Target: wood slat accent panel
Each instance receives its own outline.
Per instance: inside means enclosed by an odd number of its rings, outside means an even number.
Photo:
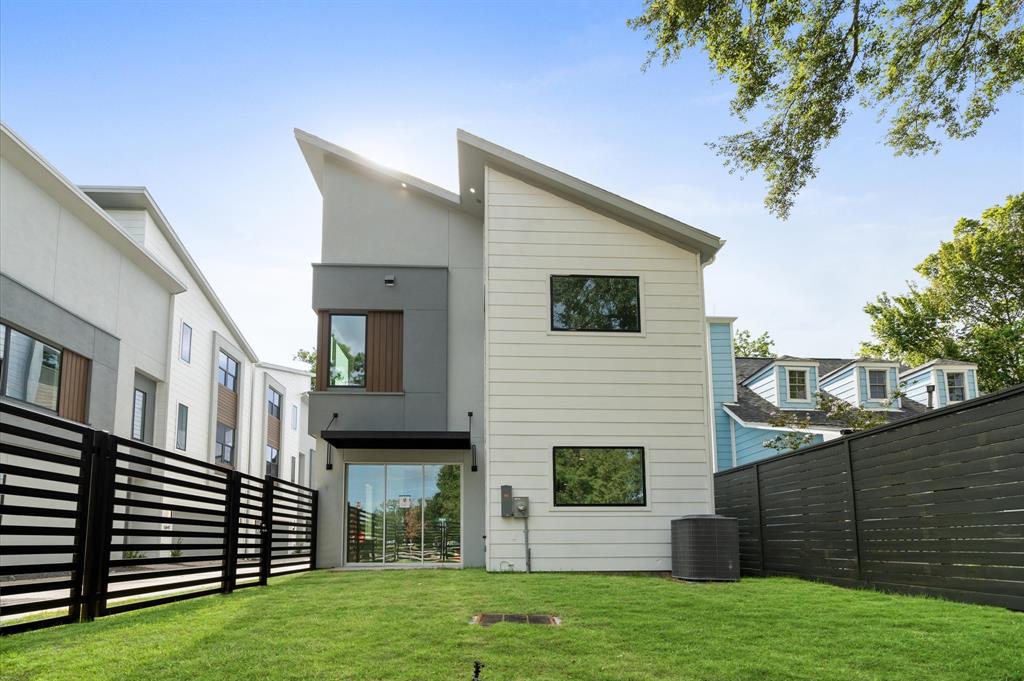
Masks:
[[[86,422],[89,381],[91,372],[91,360],[69,350],[64,350],[62,354],[58,416],[82,423]]]
[[[401,392],[403,388],[402,366],[403,360],[403,312],[385,311],[377,311],[367,313],[367,367],[366,388],[368,392]]]
[[[268,444],[280,450],[281,436],[281,419],[268,415],[267,432],[267,438]]]
[[[318,311],[318,325],[316,365],[315,368],[315,389],[319,391],[326,390],[328,386],[329,360],[330,322],[330,312],[326,311]]]
[[[226,426],[237,429],[237,394],[218,383],[217,412],[217,420]]]

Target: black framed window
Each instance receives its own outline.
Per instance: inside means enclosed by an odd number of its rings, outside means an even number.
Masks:
[[[188,409],[186,405],[179,403],[177,413],[176,436],[176,448],[184,451],[187,447]]]
[[[644,447],[553,447],[554,506],[646,506],[645,452]]]
[[[550,279],[551,308],[550,313],[550,329],[554,331],[635,332],[641,332],[639,276],[575,275],[552,275]]]
[[[180,359],[190,364],[192,337],[192,329],[188,324],[183,321],[181,325],[179,355]]]
[[[279,450],[273,446],[267,445],[266,450],[266,475],[277,477],[279,477]]]
[[[951,373],[946,374],[947,387],[948,391],[948,402],[959,402],[966,400],[965,379],[965,374],[961,372]]]
[[[216,424],[215,453],[215,462],[221,464],[233,466],[234,462],[234,450],[235,446],[234,442],[235,430],[219,422]]]
[[[884,400],[888,398],[888,371],[884,369],[878,370],[868,370],[868,383],[869,399],[874,400]]]
[[[268,412],[270,416],[280,419],[281,417],[281,394],[272,388],[268,388],[267,392]]]
[[[145,440],[145,417],[146,411],[147,395],[143,390],[135,389],[134,393],[132,415],[132,431],[131,435],[132,439],[140,442]]]
[[[365,314],[340,314],[331,316],[330,321],[331,329],[329,355],[329,386],[334,387],[344,386],[359,387],[366,387],[366,326],[367,318]]]
[[[218,357],[218,370],[217,375],[218,379],[218,383],[224,386],[233,392],[237,390],[238,362],[232,357],[221,351]]]
[[[0,324],[0,393],[7,397],[24,402],[55,412],[59,403],[60,376],[62,363],[62,350],[5,324]]]

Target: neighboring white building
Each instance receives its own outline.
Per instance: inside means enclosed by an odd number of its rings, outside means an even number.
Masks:
[[[58,365],[50,372],[59,378],[62,396],[86,389],[79,401],[61,408],[42,399],[29,401],[14,380],[0,385],[3,397],[172,451],[262,477],[268,469],[268,461],[277,451],[277,473],[288,480],[295,465],[296,479],[308,475],[298,468],[308,460],[309,442],[300,438],[304,392],[310,390],[308,372],[262,363],[145,187],[74,186],[4,125],[0,223],[1,323],[49,348]],[[84,364],[84,380],[70,381],[68,377]],[[7,377],[20,364],[4,361]]]

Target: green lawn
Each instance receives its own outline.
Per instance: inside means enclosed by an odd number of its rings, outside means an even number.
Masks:
[[[994,608],[852,590],[791,579],[747,579],[735,584],[687,584],[652,576],[575,574],[487,574],[478,570],[307,573],[273,580],[270,586],[148,609],[82,624],[25,633],[0,640],[0,679],[420,679],[469,680],[474,658],[485,662],[484,681],[563,679],[779,679],[840,680],[963,679],[993,681],[1024,678],[1024,615]],[[467,624],[472,614],[482,612],[553,613],[563,617],[562,627],[502,623],[485,629]]]

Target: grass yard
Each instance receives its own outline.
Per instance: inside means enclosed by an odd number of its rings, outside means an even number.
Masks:
[[[746,579],[737,584],[686,584],[652,576],[575,574],[488,574],[478,570],[421,570],[341,573],[316,572],[275,579],[268,588],[247,589],[226,597],[214,596],[113,616],[91,623],[26,633],[0,640],[0,679],[416,679],[469,680],[475,658],[485,662],[484,681],[591,679],[814,680],[905,679],[1024,680],[1024,615],[995,608],[851,590],[792,579]],[[559,614],[564,620],[560,627],[504,623],[485,628],[468,625],[471,615],[482,612]]]

